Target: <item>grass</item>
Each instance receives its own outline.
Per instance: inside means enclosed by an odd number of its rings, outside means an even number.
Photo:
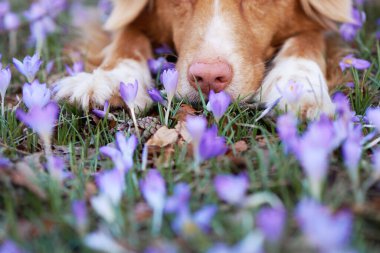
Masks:
[[[173,241],[178,247],[180,252],[204,252],[217,241],[235,244],[254,228],[254,218],[259,208],[240,209],[231,207],[218,200],[213,185],[214,178],[217,174],[246,172],[250,181],[249,196],[265,192],[278,197],[284,204],[288,212],[288,221],[285,236],[280,245],[268,248],[268,252],[313,252],[308,249],[292,216],[295,207],[301,198],[309,193],[301,167],[293,156],[286,155],[276,133],[276,124],[274,118],[266,117],[256,122],[262,111],[242,107],[235,101],[219,124],[219,133],[225,137],[231,150],[227,155],[202,164],[201,174],[195,175],[191,169],[193,160],[186,145],[174,145],[151,154],[148,167],[156,167],[164,177],[170,194],[177,182],[187,182],[192,188],[191,209],[197,210],[206,204],[216,204],[219,210],[212,222],[212,232],[206,236],[200,232],[188,237],[178,237],[170,226],[173,217],[169,215],[164,217],[162,230],[158,236],[151,235],[151,213],[147,209],[139,189],[139,181],[146,174],[140,170],[142,145],[138,146],[134,159],[135,165],[126,178],[127,188],[118,211],[117,224],[106,224],[91,208],[88,200],[97,190],[93,180],[95,172],[112,168],[111,161],[99,157],[99,148],[114,141],[116,129],[113,123],[107,120],[94,121],[93,116],[63,102],[53,141],[53,152],[64,157],[68,167],[75,176],[60,186],[43,169],[44,158],[40,141],[36,135],[17,120],[13,110],[8,110],[4,118],[0,118],[0,156],[7,157],[14,163],[12,170],[0,170],[0,240],[11,239],[30,252],[93,252],[83,244],[83,235],[102,227],[107,227],[114,238],[131,250],[142,251],[149,245]],[[350,181],[344,166],[340,152],[336,151],[331,158],[330,170],[321,201],[335,210],[347,208],[354,213],[353,246],[360,252],[377,252],[380,245],[379,186],[374,186],[368,191],[364,205],[356,205]],[[343,86],[339,89],[348,94],[353,108],[358,115],[363,115],[368,107],[379,105],[380,72],[380,45],[373,38],[374,31],[370,21],[375,18],[373,9],[369,8],[369,25],[361,33],[357,40],[358,56],[372,61],[371,70],[363,72],[352,71],[355,88],[351,89]],[[45,63],[54,59],[55,67],[53,75],[63,74],[65,59],[61,32],[49,37],[48,47],[44,48],[42,57]],[[84,232],[77,229],[71,210],[71,202],[77,199],[87,199],[89,224]],[[13,78],[5,100],[16,107],[15,95],[19,96],[24,79],[12,68]],[[362,182],[369,177],[371,169],[370,162],[371,149],[365,151],[360,165]],[[19,32],[19,51],[16,56],[21,58],[27,54],[32,54],[33,49],[22,49],[29,32],[25,28]],[[7,54],[7,36],[0,36],[0,50],[3,54],[3,63],[9,63],[13,56]],[[175,100],[169,126],[174,127],[177,122],[175,116],[187,102]],[[245,152],[237,152],[233,144],[243,140],[249,147]],[[164,118],[156,106],[142,115]],[[204,103],[193,106],[212,121],[212,115],[206,111]],[[119,110],[115,112],[120,121],[130,119],[127,111]],[[49,77],[42,70],[39,75],[40,82],[49,82]],[[63,28],[69,18],[63,15],[59,21]],[[27,177],[22,180],[14,177],[20,173]],[[306,129],[304,122],[299,128]]]

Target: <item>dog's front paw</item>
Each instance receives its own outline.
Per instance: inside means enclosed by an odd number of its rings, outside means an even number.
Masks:
[[[260,92],[258,96],[261,101],[269,104],[279,99],[278,107],[284,111],[290,111],[300,115],[305,118],[312,119],[316,118],[322,114],[326,114],[330,116],[334,115],[335,107],[328,92],[328,87],[324,76],[320,68],[315,62],[305,59],[289,58],[291,59],[282,60],[275,63],[274,68],[270,71],[265,79]]]
[[[108,100],[112,106],[117,106],[122,105],[119,93],[120,83],[123,82],[127,83],[136,80],[138,81],[139,85],[137,96],[135,102],[135,109],[139,110],[143,109],[151,104],[151,101],[147,93],[147,89],[151,84],[151,79],[149,70],[141,63],[131,60],[125,60],[115,68],[109,71],[104,70],[100,68],[93,71],[93,73],[80,73],[74,76],[64,78],[56,83],[52,89],[56,100],[66,100],[71,103],[77,104],[84,109],[88,109],[89,107],[102,106]]]

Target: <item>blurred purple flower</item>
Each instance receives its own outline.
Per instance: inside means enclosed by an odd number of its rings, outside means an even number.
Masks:
[[[0,4],[0,18],[1,18],[5,15],[10,11],[10,5],[8,1],[9,0],[3,0],[5,1],[1,1]]]
[[[161,213],[165,206],[166,191],[165,182],[163,178],[160,173],[156,170],[150,170],[147,174],[145,178],[140,183],[140,188],[143,195],[145,199],[149,205],[153,210],[160,210]]]
[[[127,104],[130,109],[133,109],[134,107],[134,103],[137,95],[138,89],[138,82],[136,79],[135,82],[126,84],[122,82],[120,84],[120,94],[125,103]]]
[[[207,109],[212,112],[217,122],[219,122],[220,118],[224,115],[229,106],[231,102],[231,98],[226,92],[222,91],[218,93],[216,93],[212,90],[211,89],[209,96],[209,101],[207,105]]]
[[[84,232],[85,229],[88,223],[87,211],[86,202],[83,200],[75,200],[72,202],[71,209],[71,210],[75,220],[75,225],[78,229],[80,231]]]
[[[17,70],[26,77],[29,83],[31,83],[34,81],[36,74],[39,70],[42,63],[38,54],[36,54],[31,57],[30,56],[26,56],[22,62],[14,58],[13,57],[13,62]]]
[[[353,41],[355,39],[356,35],[362,27],[366,20],[366,16],[365,12],[363,12],[353,7],[352,12],[352,18],[354,22],[352,23],[346,23],[340,26],[340,33],[343,39],[349,42]]]
[[[84,65],[83,61],[76,61],[78,62],[74,62],[72,69],[70,66],[66,65],[65,64],[66,71],[70,76],[74,76],[79,73],[84,71]]]
[[[45,105],[49,103],[51,97],[51,93],[49,89],[46,86],[46,84],[40,84],[38,80],[34,80],[31,84],[25,83],[23,87],[22,94],[23,92],[23,101],[26,106],[30,109],[33,107],[42,107],[47,106]]]
[[[3,157],[0,156],[0,169],[6,169],[12,166],[12,165],[11,161],[7,158]]]
[[[350,172],[351,173],[357,174],[357,172],[359,164],[362,154],[362,138],[363,140],[361,124],[359,125],[353,129],[349,132],[348,137],[344,143],[343,142],[342,150],[344,161],[346,167]]]
[[[195,143],[195,145],[199,145],[199,143],[203,135],[207,128],[207,121],[204,117],[200,116],[187,116],[186,121],[186,127],[192,138],[193,143]]]
[[[361,59],[356,58],[351,54],[342,59],[342,60],[339,64],[340,67],[342,71],[344,71],[348,68],[350,68],[352,67],[358,70],[363,70],[368,69],[371,65],[372,64],[368,61]]]
[[[115,253],[126,253],[130,251],[126,249],[121,245],[114,239],[112,237],[110,234],[104,231],[100,230],[98,230],[98,231],[87,234],[83,239],[84,244],[89,248],[96,251],[96,252]]]
[[[109,223],[111,223],[115,221],[116,217],[115,207],[108,196],[104,194],[99,194],[99,195],[91,197],[90,201],[93,209],[97,212],[96,213]]]
[[[20,19],[18,15],[14,13],[10,12],[4,16],[4,21],[3,19],[5,29],[9,31],[17,30],[20,25]]]
[[[175,69],[167,69],[169,70],[165,70],[161,75],[161,81],[164,86],[167,93],[168,99],[168,101],[171,101],[172,97],[173,98],[177,88],[178,80],[178,71]]]
[[[169,213],[173,213],[178,211],[182,208],[188,206],[189,201],[191,196],[191,191],[189,185],[188,185],[184,183],[179,183],[175,185],[173,195],[167,199],[165,207],[165,211]]]
[[[222,137],[218,136],[218,130],[216,126],[215,125],[205,131],[200,141],[199,146],[198,153],[201,160],[202,161],[203,161],[225,154],[227,150],[226,141],[224,137]]]
[[[54,64],[55,64],[54,60],[49,61],[46,65],[45,70],[47,75],[49,75],[53,69],[54,68]]]
[[[376,129],[376,130],[380,132],[380,108],[378,107],[376,108],[371,108],[367,109],[366,115],[368,119],[368,121],[372,124],[373,124]]]
[[[296,217],[299,224],[304,235],[312,246],[317,248],[322,252],[347,252],[343,250],[348,250],[350,235],[351,237],[352,219],[352,215],[349,213],[344,211],[334,215],[326,207],[322,206],[316,201],[308,199],[303,199],[298,205],[296,209]]]
[[[5,240],[0,247],[0,253],[24,253],[27,252],[22,249],[15,243],[11,240]]]
[[[284,100],[288,103],[290,104],[294,104],[297,103],[300,98],[305,91],[304,88],[304,84],[291,80],[290,80],[284,88],[285,89],[281,90],[278,87],[279,92]]]
[[[11,80],[11,72],[9,68],[2,69],[1,63],[0,65],[0,90],[1,100],[2,116],[4,116],[5,111],[4,107],[5,95]]]
[[[258,213],[256,217],[256,222],[258,227],[262,232],[267,240],[275,243],[281,240],[283,233],[286,221],[286,210],[282,207],[277,207],[273,208],[267,207],[263,207]]]
[[[106,117],[106,115],[108,111],[109,106],[109,102],[107,100],[104,105],[103,110],[95,109],[92,110],[92,111],[97,117],[102,118]]]
[[[50,102],[44,107],[34,107],[30,109],[28,113],[25,113],[22,109],[17,109],[16,114],[17,118],[31,128],[39,135],[44,139],[43,137],[50,138],[53,132],[59,113],[59,108],[58,104],[54,102]]]
[[[160,57],[156,59],[149,59],[148,61],[148,65],[150,70],[152,74],[157,74],[161,71],[162,71],[163,66],[167,63],[167,61],[164,57]]]
[[[151,88],[153,89],[148,89],[147,91],[151,99],[155,102],[159,103],[163,105],[165,104],[165,101],[161,94],[159,90],[155,88]]]
[[[298,141],[297,126],[298,122],[296,117],[292,114],[284,114],[279,117],[277,121],[277,131],[279,135],[280,139],[284,145],[285,153],[287,153],[290,151],[294,151],[297,145]]]
[[[116,148],[108,146],[101,147],[100,150],[101,153],[111,158],[115,166],[115,168],[122,172],[126,172],[133,167],[133,155],[135,150],[137,146],[138,140],[134,135],[130,136],[127,140],[123,132],[118,132],[116,135]]]
[[[343,119],[346,123],[350,122],[353,118],[355,115],[355,114],[351,109],[350,102],[347,96],[340,92],[339,92],[334,95],[333,100],[335,107],[336,112],[339,118]]]
[[[163,54],[170,55],[174,54],[172,49],[166,44],[162,45],[162,46],[155,49],[155,53],[161,55],[165,55]]]
[[[263,246],[264,248],[264,242],[262,234],[256,231],[252,232],[251,232],[247,235],[237,244],[233,246],[228,246],[223,243],[217,243],[206,252],[208,253],[259,253],[263,253],[264,251]]]
[[[51,156],[47,158],[48,160],[48,165],[50,164],[51,166],[47,166],[47,167],[52,178],[53,178],[58,181],[57,182],[61,183],[67,179],[74,177],[73,176],[73,174],[69,171],[66,168],[65,162],[61,157],[57,157]]]
[[[125,174],[119,170],[118,169],[114,169],[112,170],[104,171],[98,175],[97,174],[96,181],[96,182],[99,188],[101,194],[102,194],[108,197],[111,201],[114,206],[120,205],[119,204],[123,193],[126,187],[125,186]]]
[[[232,175],[218,175],[214,180],[214,186],[218,197],[229,204],[233,205],[237,205],[242,204],[249,186],[249,182],[247,176],[242,174],[236,176]]]

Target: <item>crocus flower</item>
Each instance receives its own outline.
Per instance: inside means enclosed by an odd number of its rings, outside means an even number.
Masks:
[[[160,230],[162,222],[162,216],[165,205],[166,191],[165,182],[163,178],[160,173],[156,170],[150,170],[147,174],[144,180],[141,181],[140,185],[141,191],[145,199],[153,210],[154,214],[153,221],[153,232],[156,233]]]
[[[282,142],[284,146],[284,150],[286,154],[287,153],[291,150],[293,150],[293,152],[296,147],[298,142],[298,136],[297,132],[298,132],[297,126],[298,122],[296,117],[292,114],[285,114],[280,116],[277,120],[277,131]]]
[[[108,197],[111,201],[114,206],[118,206],[122,197],[122,195],[125,189],[125,184],[124,173],[117,169],[113,169],[113,170],[103,172],[96,177],[96,182],[99,188],[101,194],[102,194]]]
[[[161,95],[160,91],[158,89],[154,88],[150,89],[147,90],[147,91],[151,99],[155,102],[159,103],[163,105],[165,104],[165,100],[164,99]]]
[[[200,141],[199,147],[198,154],[201,160],[202,161],[203,161],[225,154],[227,150],[226,141],[224,137],[221,137],[216,134],[218,134],[218,130],[216,126],[215,125],[205,131]]]
[[[260,253],[264,252],[264,238],[262,234],[258,231],[254,231],[252,232],[251,232],[247,235],[237,244],[233,246],[229,246],[223,243],[217,243],[209,249],[208,249],[207,253],[232,253],[230,252],[237,253]]]
[[[72,69],[70,66],[66,65],[65,64],[66,72],[71,76],[75,76],[77,74],[81,72],[83,72],[84,68],[84,64],[83,61],[76,61],[78,62],[74,62]]]
[[[340,212],[334,215],[331,212],[331,211],[314,200],[304,199],[298,205],[296,209],[296,217],[299,224],[304,235],[308,240],[312,247],[316,248],[322,252],[348,252],[349,246],[348,247],[352,225],[352,215],[345,211]]]
[[[174,188],[173,195],[167,199],[165,207],[165,211],[169,213],[172,213],[177,212],[182,208],[186,206],[187,206],[191,196],[191,191],[189,185],[184,183],[177,183]]]
[[[24,84],[23,89],[23,101],[26,106],[30,109],[33,107],[43,107],[49,103],[51,97],[51,93],[49,89],[46,86],[46,84],[41,84],[36,80],[30,84],[26,83]]]
[[[282,207],[275,207],[271,208],[269,207],[264,207],[257,213],[256,219],[257,227],[261,230],[265,237],[268,241],[276,243],[281,239],[283,232],[286,220],[286,210]]]
[[[361,59],[356,58],[351,54],[343,58],[339,65],[342,71],[344,71],[348,68],[352,67],[358,70],[363,70],[368,69],[371,65],[372,64],[368,61]]]
[[[0,247],[0,253],[24,253],[27,251],[25,251],[19,247],[16,243],[10,240],[5,240],[1,246]]]
[[[0,18],[4,16],[4,15],[10,11],[10,5],[8,1],[1,1],[0,4]]]
[[[90,200],[92,208],[96,211],[96,213],[102,217],[103,219],[109,223],[113,223],[116,219],[116,215],[115,208],[111,201],[109,197],[103,194],[100,194],[96,196],[93,196]]]
[[[75,200],[72,202],[71,209],[71,210],[75,220],[75,225],[79,231],[84,232],[88,223],[87,210],[86,204],[85,201],[81,200]]]
[[[11,72],[9,68],[2,69],[0,63],[0,90],[1,100],[2,116],[4,117],[5,110],[4,107],[5,99],[5,95],[11,80]]]
[[[49,139],[53,132],[54,127],[58,118],[59,110],[59,106],[54,102],[50,102],[44,107],[32,107],[27,114],[19,108],[16,112],[16,115],[19,120],[23,122],[31,128],[43,139],[43,136],[47,136]]]
[[[219,122],[220,118],[224,115],[231,102],[231,98],[230,97],[226,92],[222,91],[218,93],[216,93],[212,90],[211,89],[209,96],[209,101],[207,105],[207,109],[212,112],[217,122]]]
[[[97,117],[102,118],[106,117],[106,116],[109,111],[108,112],[109,108],[109,103],[107,100],[104,105],[103,110],[95,109],[92,110],[92,111]],[[108,117],[109,119],[113,119],[114,117],[109,114],[108,113]]]
[[[140,137],[139,129],[136,118],[134,109],[135,105],[135,100],[137,95],[138,89],[138,82],[136,79],[134,83],[123,84],[125,83],[121,82],[120,85],[120,94],[122,98],[129,108],[129,109],[131,113],[137,135]]]
[[[48,164],[47,162],[49,172],[51,177],[58,182],[61,183],[67,179],[72,178],[73,174],[69,171],[66,169],[65,161],[60,157],[51,156],[47,158],[48,160]]]
[[[163,66],[167,63],[167,61],[164,57],[160,57],[157,59],[149,59],[148,61],[148,65],[150,70],[152,74],[158,74],[158,72],[162,70]]]
[[[214,180],[214,186],[217,194],[219,198],[223,200],[232,205],[238,205],[242,203],[244,199],[249,186],[247,175],[241,174],[236,176],[232,175],[218,175]]]
[[[166,44],[162,45],[162,46],[155,49],[155,53],[160,55],[164,55],[164,54],[168,55],[172,55],[173,54],[173,50]]]
[[[116,148],[108,146],[101,147],[100,150],[101,153],[111,158],[115,166],[115,168],[122,172],[126,173],[130,169],[132,168],[133,164],[133,155],[135,150],[137,146],[138,140],[134,135],[130,136],[127,140],[123,132],[118,132],[116,135]]]
[[[362,153],[362,138],[363,140],[361,124],[360,126],[359,124],[358,126],[350,131],[346,140],[343,144],[342,149],[344,161],[345,165],[348,170],[352,180],[355,188],[355,190],[359,183],[358,180],[359,180],[358,175],[358,168]]]
[[[14,13],[8,12],[4,17],[4,26],[6,30],[10,31],[17,30],[20,25],[20,18]]]
[[[305,91],[304,89],[304,85],[302,83],[294,81],[295,80],[291,80],[282,88],[284,89],[280,89],[278,86],[279,93],[280,93],[283,100],[285,100],[286,103],[291,105],[297,103],[302,95]]]
[[[30,56],[26,56],[22,62],[14,58],[13,57],[13,62],[18,71],[26,77],[29,83],[31,83],[34,81],[36,74],[39,70],[42,63],[38,54],[36,54],[31,57]]]
[[[89,248],[96,251],[99,251],[107,253],[124,253],[128,252],[128,251],[112,238],[112,236],[100,230],[89,234],[85,236],[84,240],[84,244]]]
[[[165,118],[165,125],[168,125],[168,123],[170,112],[172,100],[176,91],[178,82],[178,71],[175,69],[168,69],[170,70],[165,70],[161,75],[161,81],[163,84],[167,93],[167,98],[168,100],[166,113]]]
[[[368,119],[371,124],[373,124],[377,131],[380,131],[380,108],[368,108],[366,114]]]
[[[351,42],[355,39],[356,35],[362,27],[366,20],[366,17],[365,12],[360,11],[357,9],[353,8],[352,13],[352,17],[354,21],[353,23],[346,23],[341,25],[340,29],[340,33],[342,37],[345,41]]]
[[[207,121],[204,117],[200,116],[187,116],[186,121],[186,125],[187,129],[191,136],[192,137],[192,141],[194,146],[198,146],[201,139],[203,135],[207,128]]]

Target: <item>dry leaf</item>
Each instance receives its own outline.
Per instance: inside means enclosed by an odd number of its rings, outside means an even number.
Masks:
[[[175,128],[182,138],[188,143],[190,143],[192,140],[191,136],[187,129],[186,124],[186,122],[184,121],[179,121],[175,127]]]
[[[152,146],[165,147],[171,144],[173,144],[177,142],[179,135],[176,129],[169,129],[165,126],[163,126],[154,134],[152,138],[150,138],[146,144],[149,146]]]
[[[234,148],[238,154],[239,153],[240,153],[248,150],[248,146],[246,142],[242,140],[239,141],[234,144]]]
[[[177,119],[177,121],[186,121],[186,117],[189,115],[195,115],[197,111],[190,105],[184,104],[182,104],[180,108],[176,114],[175,119]]]

